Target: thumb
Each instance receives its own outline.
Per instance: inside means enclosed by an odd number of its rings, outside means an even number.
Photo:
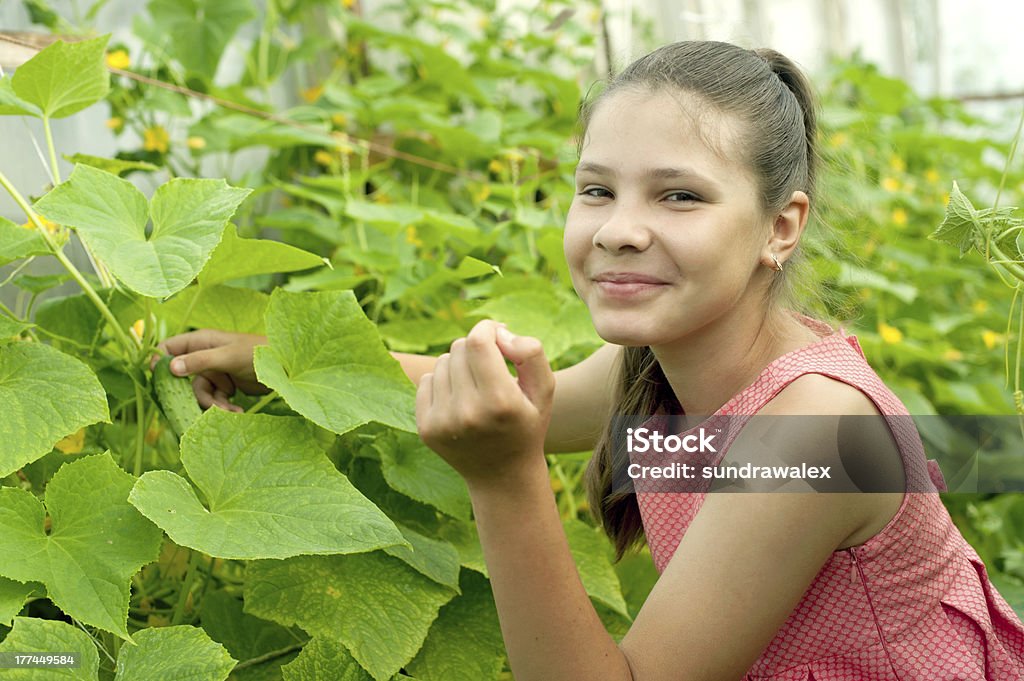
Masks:
[[[496,335],[499,347],[504,357],[515,364],[520,387],[533,404],[540,408],[546,407],[551,402],[554,386],[554,376],[549,363],[544,353],[542,344],[538,339],[524,336],[516,336],[503,327],[497,330]]]
[[[222,355],[223,346],[179,355],[173,358],[170,364],[171,373],[180,376],[194,375],[209,370],[226,370],[225,361]]]

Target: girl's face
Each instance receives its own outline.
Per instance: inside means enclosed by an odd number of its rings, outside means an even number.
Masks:
[[[727,323],[749,318],[743,311],[764,307],[763,291],[773,273],[761,263],[770,234],[770,221],[760,207],[759,191],[749,168],[736,159],[735,133],[739,122],[686,104],[685,99],[662,92],[624,90],[599,103],[588,126],[576,175],[576,192],[567,217],[563,246],[576,290],[589,309],[597,332],[608,342],[624,345],[667,345],[716,322]],[[713,140],[719,151],[708,146],[703,139]]]

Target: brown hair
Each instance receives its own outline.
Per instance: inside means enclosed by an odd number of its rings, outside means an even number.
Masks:
[[[787,205],[794,191],[801,190],[813,200],[817,166],[816,139],[817,132],[814,99],[809,82],[793,62],[772,49],[747,50],[727,43],[708,41],[687,41],[666,45],[635,61],[609,83],[599,96],[580,105],[580,146],[595,108],[613,93],[627,89],[666,91],[684,98],[692,97],[697,109],[732,116],[743,125],[735,145],[758,183],[762,208],[766,216],[779,212]],[[586,471],[585,480],[590,508],[615,545],[618,560],[643,538],[643,528],[635,494],[612,489],[617,467],[628,463],[622,438],[613,437],[613,424],[610,416]],[[683,410],[649,347],[625,347],[622,356],[612,414],[627,415],[679,414]],[[793,297],[790,282],[800,259],[791,257],[786,264],[786,276],[774,276],[766,304]]]

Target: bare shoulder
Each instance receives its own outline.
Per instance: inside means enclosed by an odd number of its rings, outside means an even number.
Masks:
[[[871,399],[856,387],[821,374],[807,374],[795,380],[761,410],[758,416],[780,417],[788,432],[787,451],[797,465],[803,459],[831,466],[833,491],[859,490],[852,511],[861,519],[856,528],[840,547],[856,546],[872,537],[887,525],[902,504],[905,486],[905,472],[901,455],[888,423]],[[827,483],[814,486],[817,491],[829,491]]]

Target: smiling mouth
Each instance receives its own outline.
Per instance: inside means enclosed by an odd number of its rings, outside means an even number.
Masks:
[[[605,298],[618,299],[622,300],[639,298],[659,292],[669,285],[667,282],[647,275],[632,273],[605,273],[592,278],[597,291]]]

